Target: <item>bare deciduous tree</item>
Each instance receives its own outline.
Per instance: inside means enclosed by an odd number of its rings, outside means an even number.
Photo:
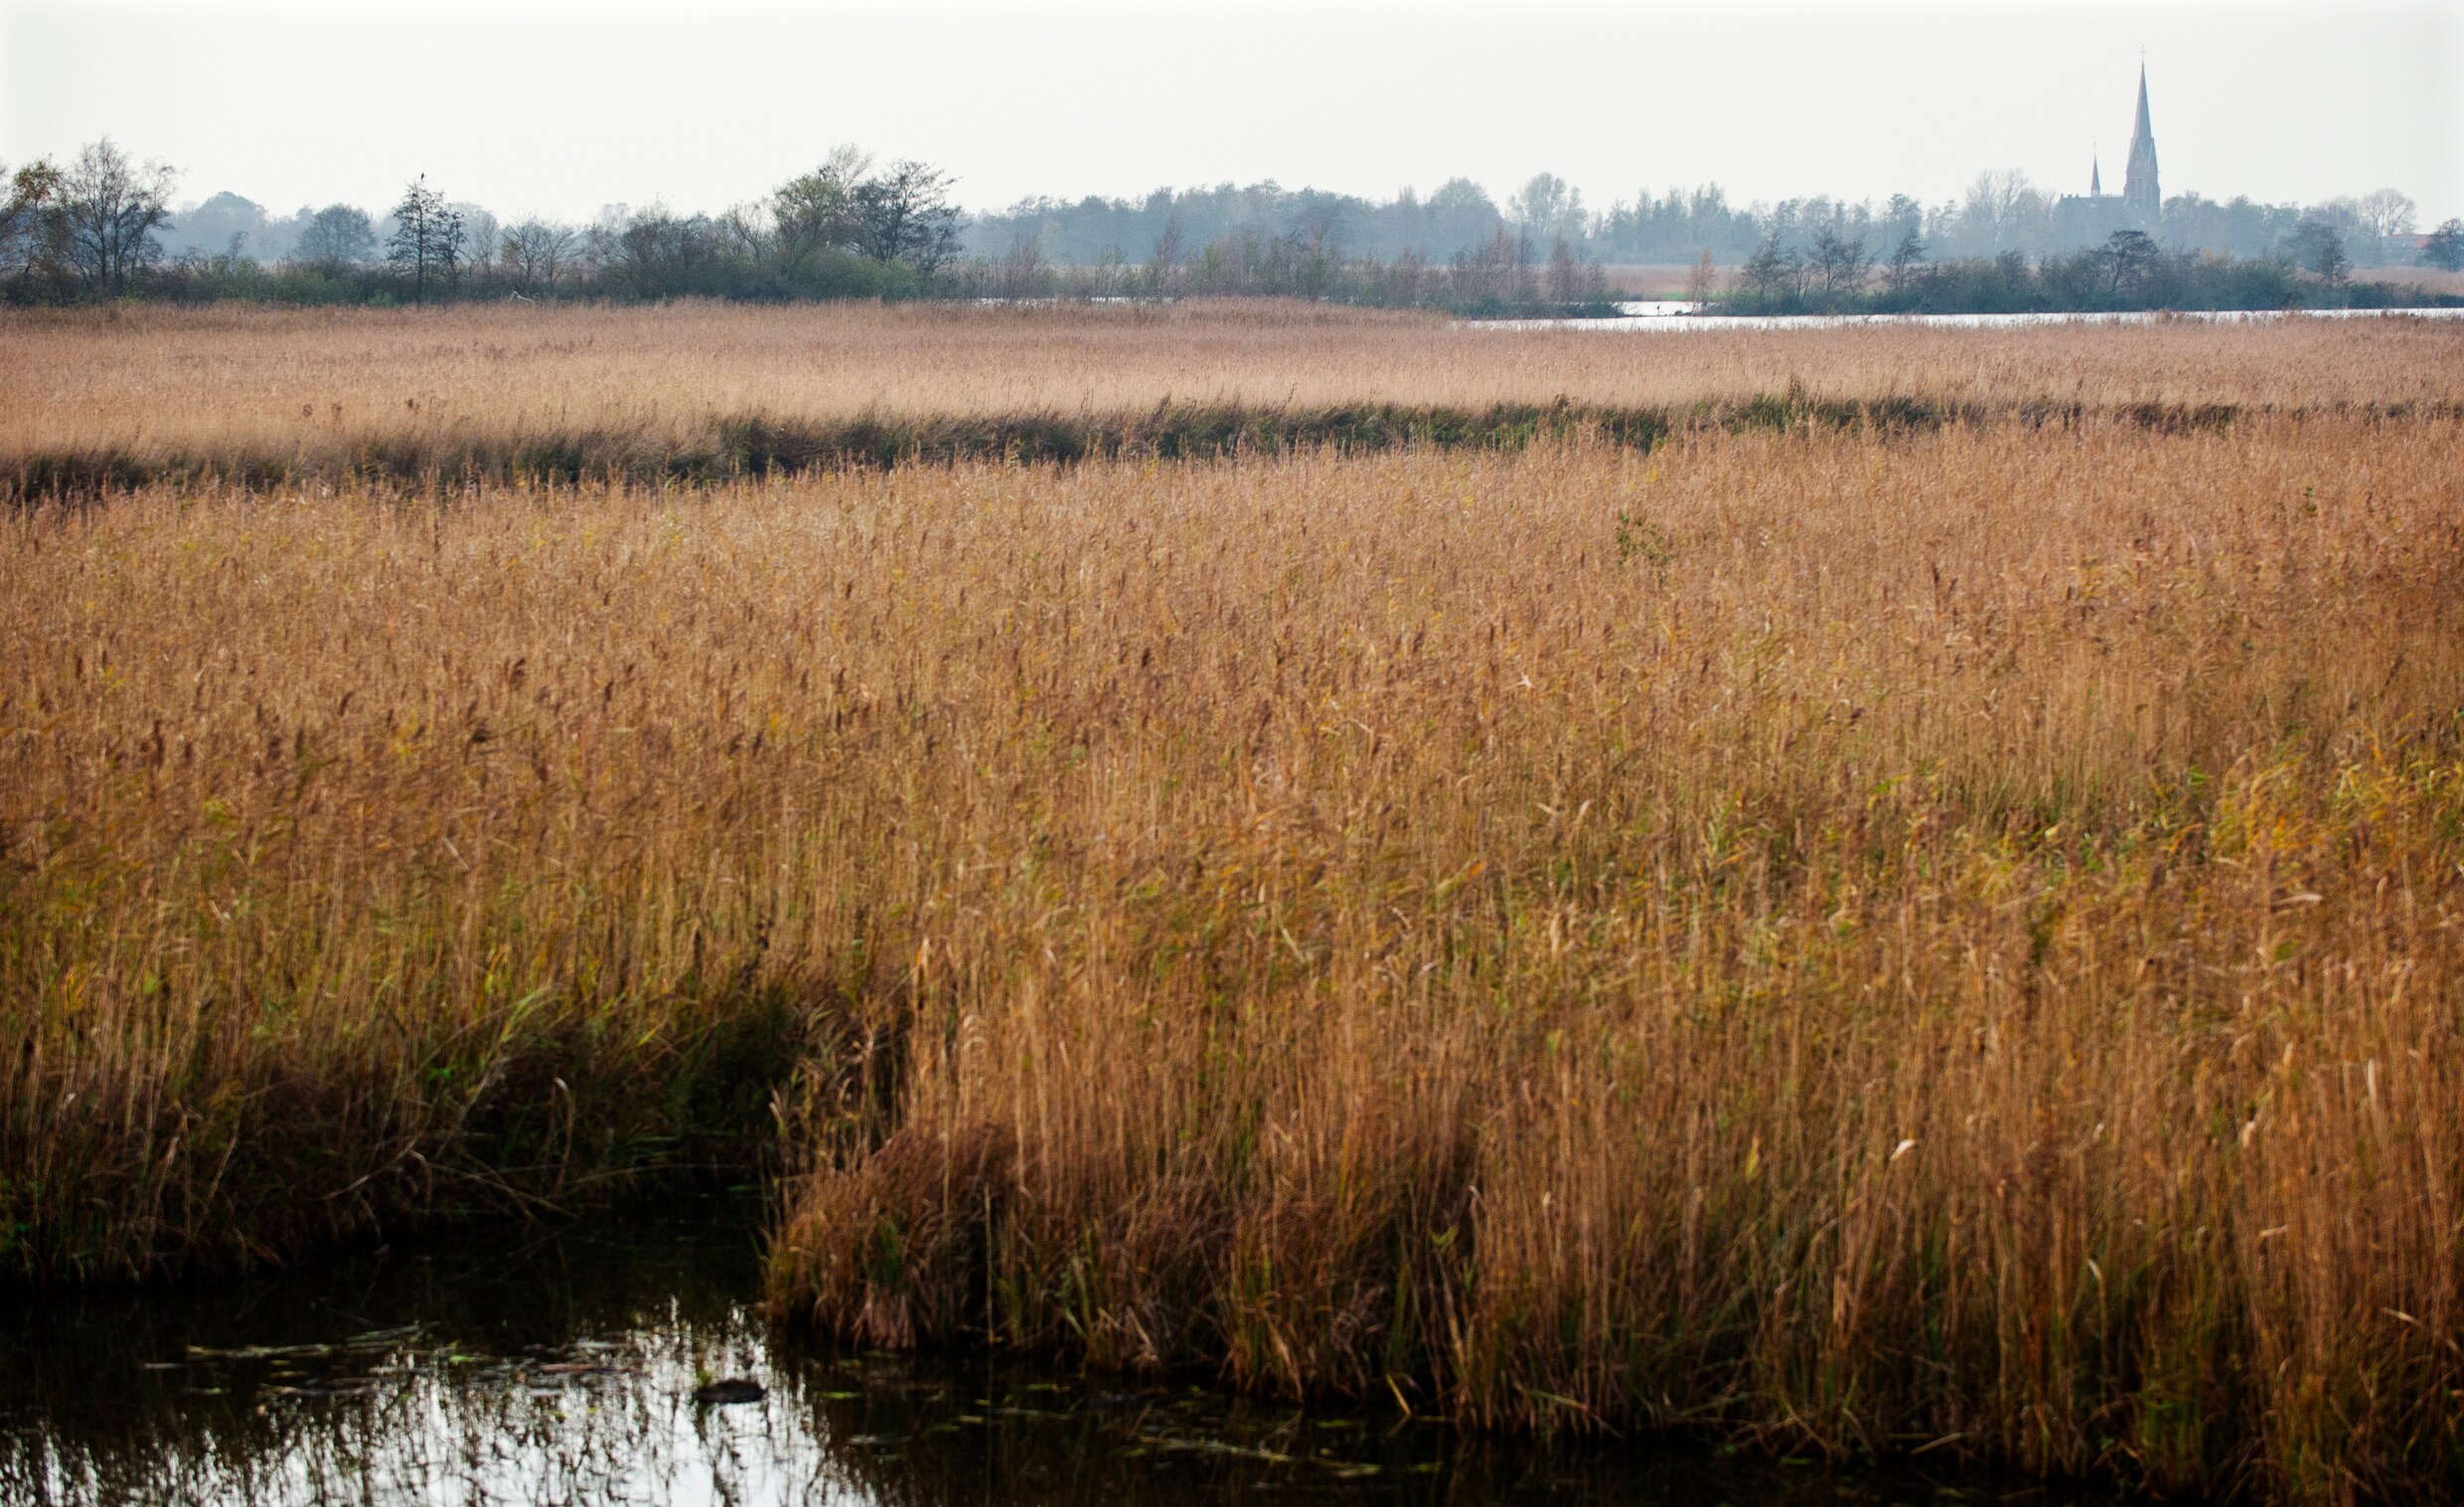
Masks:
[[[1039,240],[1021,230],[1013,234],[1010,248],[995,266],[994,288],[997,296],[1015,299],[1032,297],[1042,293],[1045,279],[1046,263]]]
[[[571,227],[533,217],[518,224],[505,232],[500,254],[502,261],[524,288],[552,287],[574,251],[577,235]]]
[[[107,137],[84,147],[60,178],[52,211],[59,252],[77,280],[90,291],[115,292],[163,255],[159,232],[170,227],[168,202],[177,182],[176,172],[158,161],[137,165]]]
[[[494,214],[479,206],[465,204],[454,207],[463,217],[465,235],[465,259],[475,274],[484,273],[494,266],[501,247],[503,231],[501,224]]]
[[[2419,207],[2409,197],[2392,188],[2382,188],[2360,198],[2355,205],[2356,212],[2375,237],[2383,240],[2387,237],[2412,234]]]
[[[775,234],[769,215],[763,206],[738,204],[711,220],[711,234],[718,253],[748,266],[760,263],[769,257],[775,243]]]
[[[1861,292],[1873,259],[1862,234],[1848,234],[1830,224],[1817,227],[1812,244],[1812,266],[1825,299],[1840,299]]]
[[[1717,275],[1711,251],[1706,247],[1689,273],[1686,297],[1688,302],[1699,307],[1708,303],[1717,291]]]
[[[690,291],[691,279],[712,256],[716,241],[713,224],[703,215],[678,215],[662,203],[654,203],[630,215],[606,245],[604,272],[637,297],[669,297]]]
[[[2049,211],[2049,204],[2023,171],[1984,172],[1971,184],[1959,216],[1969,233],[1995,254],[2018,247],[2028,232]]]
[[[1562,238],[1574,241],[1582,239],[1590,226],[1581,192],[1554,174],[1543,172],[1535,175],[1508,203],[1509,216],[1522,226],[1526,234],[1534,240]]]
[[[1150,282],[1157,288],[1162,287],[1173,275],[1182,258],[1185,235],[1183,224],[1178,214],[1174,213],[1167,218],[1163,228],[1155,240],[1150,268]]]
[[[1925,260],[1926,250],[1917,226],[1911,223],[1885,262],[1885,283],[1893,293],[1905,292],[1917,276],[1917,270]]]
[[[901,261],[928,276],[956,253],[959,214],[946,197],[951,180],[938,170],[912,159],[895,162],[886,172],[864,179],[855,186],[856,248],[879,262]]]

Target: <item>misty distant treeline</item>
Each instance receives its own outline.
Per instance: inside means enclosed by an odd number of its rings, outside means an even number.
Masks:
[[[2389,280],[2356,280],[2338,240],[2330,234],[2296,238],[2275,254],[2244,258],[2164,246],[2144,230],[2115,230],[2098,244],[2032,258],[2021,250],[1929,262],[1919,237],[1909,231],[1888,258],[1876,258],[1862,240],[1825,227],[1805,253],[1771,235],[1727,282],[1719,300],[1728,312],[1751,314],[1999,313],[2395,307],[2456,304],[2464,299]]]
[[[1824,229],[1888,249],[1913,232],[1941,259],[1990,258],[2013,249],[2035,258],[2080,249],[2101,239],[2108,227],[2064,215],[2060,199],[2017,172],[1980,174],[1962,196],[1930,205],[1897,194],[1878,204],[1816,197],[1736,206],[1717,184],[1637,195],[1596,211],[1564,179],[1542,172],[1500,204],[1470,180],[1454,179],[1424,200],[1408,189],[1386,202],[1274,185],[1155,192],[1141,200],[1029,200],[970,222],[962,241],[973,255],[999,257],[1024,238],[1055,264],[1098,264],[1109,258],[1136,261],[1167,236],[1198,246],[1230,233],[1323,235],[1355,254],[1387,259],[1413,253],[1438,262],[1484,245],[1500,232],[1519,231],[1545,247],[1562,238],[1588,261],[1692,265],[1707,251],[1718,266],[1741,266],[1772,236],[1804,252]],[[2243,258],[2272,256],[2323,227],[2338,236],[2361,267],[2412,262],[2417,205],[2396,190],[2385,189],[2316,206],[2261,205],[2240,197],[2221,204],[2189,193],[2166,202],[2159,235],[2165,248]]]
[[[1747,311],[2287,306],[2385,301],[2384,286],[2353,281],[2351,271],[2397,261],[2464,266],[2464,226],[2451,221],[2416,245],[2413,203],[2392,190],[2308,208],[2173,198],[2154,232],[2110,232],[2013,173],[1981,175],[1963,197],[1931,206],[1898,195],[1877,205],[1816,198],[1734,206],[1718,187],[1637,196],[1596,211],[1564,180],[1543,172],[1500,203],[1465,178],[1385,201],[1267,184],[1156,192],[1140,200],[1032,200],[970,218],[955,204],[946,172],[844,147],[758,201],[715,215],[613,205],[585,224],[500,216],[419,178],[384,209],[335,204],[278,215],[228,191],[176,209],[177,175],[159,163],[139,163],[106,138],[63,162],[37,161],[8,173],[0,217],[0,295],[17,304],[123,298],[381,304],[462,299],[724,299],[1155,297],[1264,294],[1477,314],[1607,310],[1609,263],[1684,263],[1691,295]]]

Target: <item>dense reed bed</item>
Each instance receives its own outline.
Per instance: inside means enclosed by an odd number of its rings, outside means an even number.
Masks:
[[[785,1158],[771,1293],[779,1313],[881,1345],[984,1339],[1137,1369],[1199,1364],[1247,1387],[1377,1397],[1480,1426],[1754,1432],[1847,1452],[1939,1449],[2181,1488],[2328,1499],[2453,1488],[2464,1475],[2464,520],[2453,419],[2250,415],[2223,429],[2121,422],[1684,432],[1648,452],[1583,440],[1498,451],[856,471],[667,492],[603,487],[452,496],[162,489],[0,516],[0,1217],[10,1266],[39,1278],[128,1274],[276,1255],[454,1209],[576,1199],[645,1168]]]
[[[115,310],[17,315],[0,322],[0,499],[154,482],[436,486],[604,480],[698,483],[770,467],[961,456],[1072,458],[1128,450],[1186,455],[1315,444],[1521,443],[1536,411],[1562,409],[1630,436],[1780,395],[1818,408],[1884,403],[1936,417],[2121,411],[2448,411],[2464,404],[2464,324],[2301,319],[2282,326],[2043,327],[2007,330],[1859,329],[1643,336],[1452,324],[1435,317],[1244,301],[1159,307],[478,308],[391,311]]]
[[[1010,631],[1006,696],[951,676],[957,729],[1020,725],[1057,775],[1026,780],[981,742],[914,750],[948,876],[899,940],[913,1002],[899,1128],[888,1139],[825,1137],[773,1254],[776,1301],[868,1344],[980,1335],[1137,1368],[1204,1358],[1244,1385],[1392,1396],[1483,1425],[1746,1428],[1846,1450],[1952,1446],[2051,1470],[2110,1469],[2162,1489],[2262,1486],[2296,1498],[2420,1489],[2456,1480],[2463,1082],[2459,1082],[2458,495],[2441,461],[2455,430],[2311,425],[2225,439],[1955,434],[1900,443],[1704,439],[1654,461],[1571,454],[1487,469],[1415,465],[1324,471],[1209,499],[1197,533],[1111,507],[1034,530],[1085,582],[1052,600],[1058,631]]]

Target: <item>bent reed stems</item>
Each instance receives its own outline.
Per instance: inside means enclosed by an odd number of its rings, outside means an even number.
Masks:
[[[457,494],[155,486],[0,518],[0,1238],[29,1279],[87,1280],[267,1259],[464,1209],[576,1201],[640,1173],[773,1158],[785,1175],[769,1273],[775,1311],[871,1344],[990,1341],[1138,1370],[1200,1365],[1248,1388],[1388,1399],[1484,1428],[1704,1430],[1858,1454],[1929,1449],[2175,1490],[2326,1501],[2450,1489],[2464,1470],[2464,1064],[2457,1039],[2464,946],[2464,537],[2453,418],[2241,412],[2228,425],[2158,427],[2091,410],[2063,425],[1691,427],[1644,451],[1580,436],[1517,448],[853,470],[667,489],[601,484]]]

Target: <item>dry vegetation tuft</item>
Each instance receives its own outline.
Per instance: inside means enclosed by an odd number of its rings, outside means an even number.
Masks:
[[[162,489],[0,516],[0,1221],[22,1271],[97,1275],[282,1253],[444,1208],[572,1196],[627,1171],[780,1146],[792,1165],[770,1271],[778,1310],[875,1344],[981,1337],[1136,1369],[1204,1361],[1243,1386],[1392,1397],[1477,1425],[1753,1432],[1847,1452],[1930,1446],[2149,1484],[2323,1500],[2438,1489],[2464,1471],[2464,498],[2455,419],[2344,412],[2170,432],[2108,418],[1904,431],[1684,432],[1661,444],[1045,467],[964,464],[657,491],[600,487],[456,496]],[[2294,329],[2079,336],[2114,399],[2255,403],[2297,388],[2357,405],[2452,396],[2454,337]],[[1848,350],[1882,373],[1931,356],[1823,338],[1732,346],[1742,370]],[[1252,333],[1270,351],[1451,334],[1338,321]],[[2030,346],[1986,343],[1925,381],[2024,383]]]

